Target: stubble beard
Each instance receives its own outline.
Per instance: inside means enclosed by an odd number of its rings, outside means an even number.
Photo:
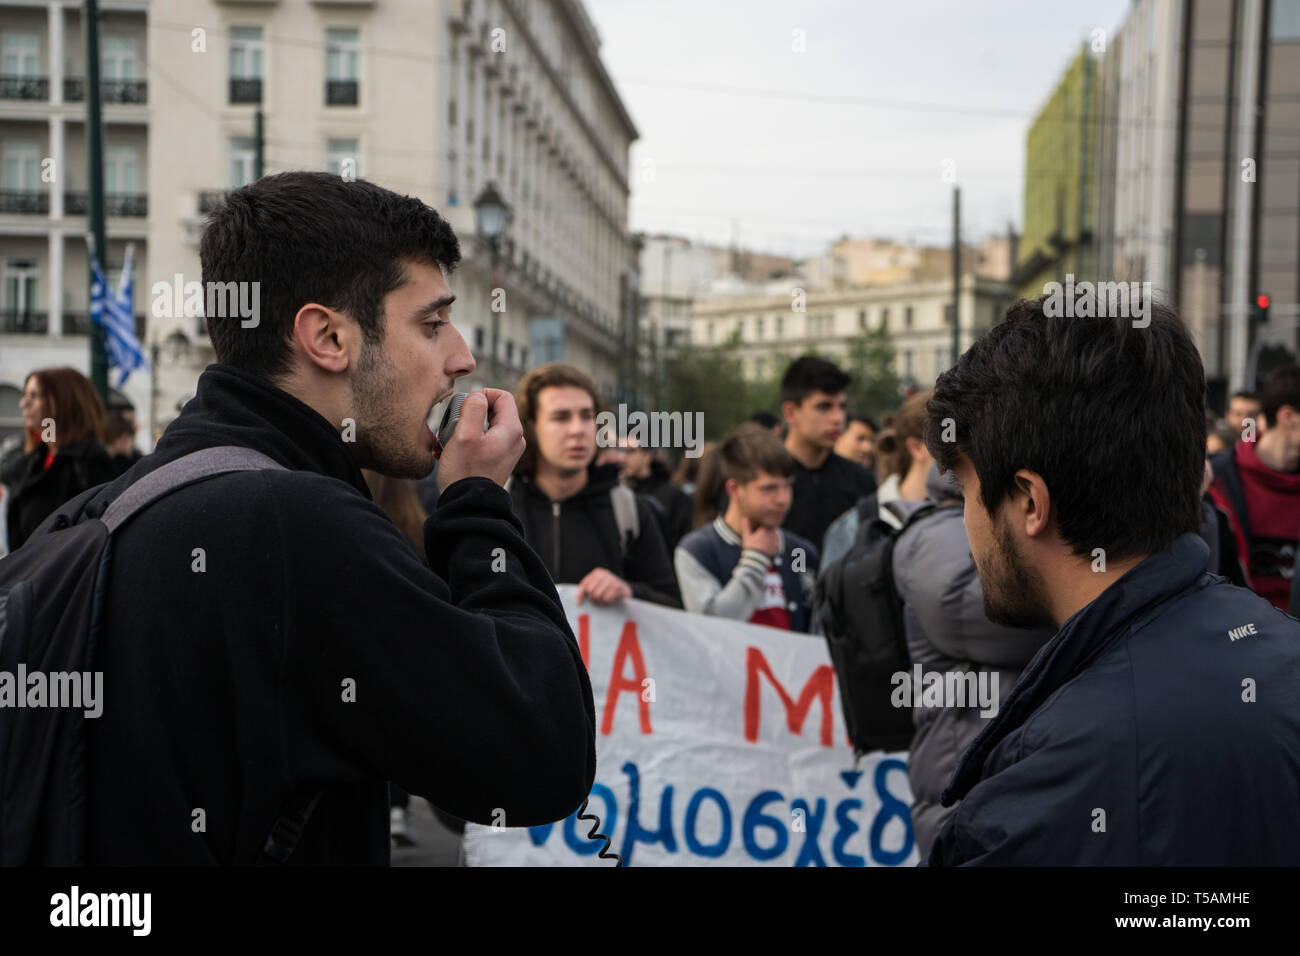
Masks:
[[[1021,555],[1011,530],[1004,525],[996,525],[995,530],[995,551],[991,557],[993,567],[989,569],[991,573],[979,572],[982,583],[985,616],[994,623],[1013,628],[1038,628],[1054,624],[1046,598],[1046,593],[1041,576]]]
[[[432,471],[434,460],[414,444],[403,440],[404,424],[395,410],[404,396],[400,390],[395,367],[387,357],[381,345],[365,344],[362,349],[356,375],[353,381],[353,394],[356,419],[356,443],[354,454],[359,466],[395,478],[422,480]]]

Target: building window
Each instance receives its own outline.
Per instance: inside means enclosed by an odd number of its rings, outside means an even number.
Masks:
[[[11,141],[4,144],[3,153],[3,168],[0,185],[6,192],[21,192],[26,193],[39,192],[41,188],[39,176],[39,149],[37,143]]]
[[[911,305],[905,307],[904,312],[904,323],[906,329],[911,329],[913,326],[913,319],[914,309]]]
[[[903,375],[906,377],[913,377],[913,353],[909,350],[905,350],[901,353],[901,357],[903,364]]]
[[[1272,0],[1271,13],[1270,38],[1275,41],[1293,40],[1300,40],[1300,2],[1296,0]]]
[[[232,189],[246,185],[255,179],[255,144],[253,139],[248,137],[235,137],[230,140],[230,180],[229,184]]]
[[[944,348],[936,348],[934,352],[934,370],[936,379],[945,369],[945,363],[948,350]]]
[[[137,177],[139,153],[135,146],[109,146],[104,149],[104,189],[106,195],[134,195],[139,191]]]
[[[4,265],[3,276],[3,312],[19,315],[26,315],[35,309],[37,304],[38,276],[36,262],[27,260],[7,260]]]
[[[326,39],[326,105],[357,105],[359,98],[359,31],[355,29],[328,29]]]
[[[36,34],[5,32],[0,43],[0,99],[47,100],[49,93],[49,80],[39,75],[40,64],[39,55],[39,38]]]
[[[777,338],[781,338],[783,334],[783,316],[777,316],[775,320],[775,326],[776,324],[775,333]]]
[[[355,138],[327,139],[325,166],[326,171],[349,180],[356,179],[359,175],[358,142]]]
[[[258,27],[233,27],[230,32],[230,83],[229,100],[231,104],[246,103],[260,103],[262,98],[263,59],[264,51],[262,29]]]
[[[887,328],[889,319],[889,310],[886,306],[881,309],[881,325]]]
[[[528,346],[521,346],[520,351],[520,367],[526,369],[527,369]]]
[[[11,32],[5,32],[0,47],[0,72],[7,78],[35,78],[39,76],[39,37],[35,34]]]
[[[507,341],[506,344],[505,353],[506,363],[509,365],[513,365],[514,359],[514,343],[511,341]]]
[[[953,307],[952,303],[946,303],[943,308],[944,321],[945,325],[951,325],[953,320]]]
[[[713,342],[715,334],[715,323],[709,322],[707,326],[707,338],[709,342]]]
[[[484,348],[484,332],[482,326],[475,326],[474,333],[475,350],[481,353]]]
[[[450,127],[455,127],[457,120],[457,104],[455,98],[449,100],[448,105],[448,122]]]
[[[867,314],[865,310],[860,310],[858,314],[858,322],[860,330],[865,330],[867,326]]]
[[[138,80],[137,44],[135,38],[106,36],[102,38],[101,57],[101,79],[106,82],[126,82]]]
[[[755,318],[755,337],[759,339],[763,338],[764,328],[764,321],[762,317]]]

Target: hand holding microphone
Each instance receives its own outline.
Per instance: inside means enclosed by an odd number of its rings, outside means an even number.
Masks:
[[[442,450],[439,456],[436,480],[440,492],[462,477],[486,476],[501,485],[505,483],[526,447],[522,427],[512,393],[501,389],[486,388],[468,393],[459,393],[451,399],[437,434]]]

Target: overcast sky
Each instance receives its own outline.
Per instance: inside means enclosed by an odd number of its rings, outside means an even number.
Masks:
[[[943,161],[952,158],[962,194],[963,238],[969,241],[1021,222],[1025,136],[1028,125],[1084,41],[1099,27],[1109,36],[1122,22],[1129,0],[688,0],[584,0],[602,38],[602,56],[641,135],[631,152],[631,228],[725,243],[734,235],[749,248],[798,255],[814,254],[839,235],[878,236],[936,244],[950,242],[951,185],[941,179]],[[796,30],[802,30],[806,52],[795,52]]]

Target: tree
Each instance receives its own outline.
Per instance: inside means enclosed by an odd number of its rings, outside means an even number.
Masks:
[[[899,403],[900,382],[894,371],[895,351],[884,322],[877,328],[871,329],[851,343],[845,370],[853,377],[847,389],[848,407],[851,412],[878,417],[881,413],[896,409]]]
[[[705,436],[710,440],[716,440],[732,427],[745,419],[751,413],[749,388],[744,378],[741,360],[734,354],[741,338],[736,330],[723,345],[679,350],[671,359],[668,377],[668,399],[665,409],[688,413],[703,412]]]

